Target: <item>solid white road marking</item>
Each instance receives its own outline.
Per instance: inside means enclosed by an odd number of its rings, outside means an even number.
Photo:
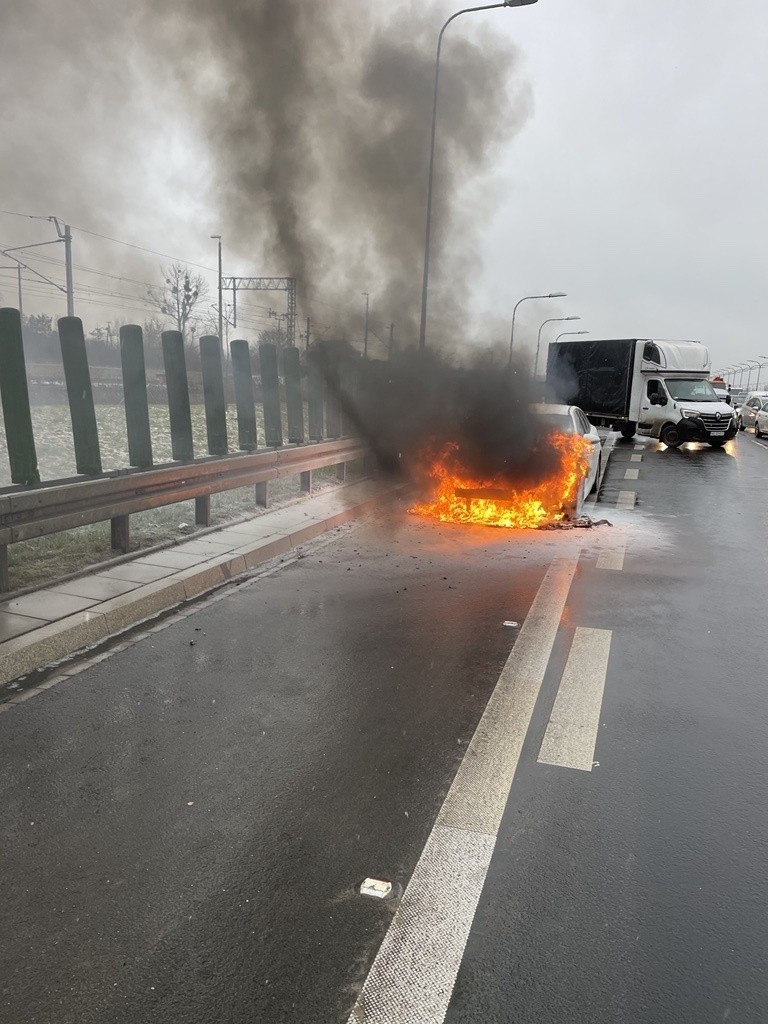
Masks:
[[[639,469],[633,468],[628,468],[625,472],[625,479],[632,480],[637,480],[639,476]]]
[[[642,455],[636,455],[634,454],[630,456],[630,461],[638,463],[642,461]]]
[[[760,441],[752,439],[752,443],[754,443],[759,446],[765,448],[767,448],[768,446]]]
[[[601,551],[596,562],[596,568],[610,570],[623,570],[626,551],[626,543],[613,547],[609,547]]]
[[[636,492],[634,491],[622,490],[624,491],[619,491],[616,507],[619,510],[629,510],[634,509],[636,500]]]
[[[417,865],[349,1018],[350,1024],[442,1024],[490,862],[500,822],[578,561],[578,554],[572,558],[554,559],[544,578],[465,755]]]
[[[550,719],[539,753],[538,762],[585,771],[592,771],[610,650],[612,631],[577,627]]]

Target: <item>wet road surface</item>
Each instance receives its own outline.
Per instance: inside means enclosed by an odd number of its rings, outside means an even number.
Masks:
[[[0,862],[4,884],[0,1019],[12,1022],[346,1022],[401,901],[380,902],[357,894],[366,875],[407,886],[423,854],[497,681],[551,568],[572,559],[575,569],[528,722],[509,723],[524,738],[509,802],[488,844],[489,863],[446,1017],[447,1021],[763,1021],[767,1018],[768,706],[765,640],[768,453],[743,434],[722,451],[618,443],[595,511],[615,524],[589,531],[532,534],[438,526],[395,511],[305,550],[303,557],[209,601],[0,717]],[[406,1020],[386,1002],[386,979],[364,1020]],[[417,1020],[443,1019],[414,995]]]

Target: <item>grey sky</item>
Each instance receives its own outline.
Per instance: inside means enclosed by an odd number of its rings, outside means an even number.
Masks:
[[[768,89],[768,8],[745,2],[583,0],[541,0],[533,7],[468,15],[450,25],[444,51],[446,73],[462,42],[485,32],[510,45],[510,123],[498,123],[486,167],[462,192],[460,209],[480,230],[480,245],[472,245],[468,223],[458,224],[438,287],[469,280],[473,335],[479,340],[507,339],[513,302],[529,291],[563,290],[569,298],[521,308],[519,342],[529,344],[544,316],[581,315],[583,322],[545,329],[589,329],[594,336],[647,336],[700,339],[710,346],[715,366],[768,352],[761,315],[768,213],[764,198],[767,158],[761,106]],[[28,0],[4,26],[2,86],[17,102],[3,107],[4,136],[11,141],[0,170],[0,208],[33,213],[55,213],[79,226],[213,267],[216,245],[209,238],[227,218],[201,122],[185,108],[185,73],[170,59],[149,59],[143,36],[149,25],[116,5],[85,5],[65,13],[60,5]],[[141,286],[75,273],[84,301],[77,310],[91,326],[116,317],[141,320]],[[155,278],[158,258],[77,234],[75,261],[141,282]],[[47,225],[1,216],[0,245],[20,244],[49,237]],[[335,294],[321,313],[330,323],[358,305],[361,278],[348,274],[348,296]],[[199,88],[221,88],[214,65],[207,66],[204,38],[190,48]],[[237,273],[284,272],[254,264],[253,253],[230,243],[224,269]],[[62,313],[58,297],[29,284],[26,308]],[[80,32],[70,56],[62,56],[61,37],[67,20]],[[6,272],[0,279],[2,302],[14,303],[14,287]],[[374,315],[398,320],[398,310],[377,308],[373,283]],[[280,295],[248,300],[262,306],[281,304]],[[435,13],[446,16],[461,6],[440,1]],[[381,10],[380,5],[358,0],[358,12]],[[58,144],[63,128],[71,145]],[[413,30],[403,18],[404,39]],[[12,75],[6,57],[16,55]]]

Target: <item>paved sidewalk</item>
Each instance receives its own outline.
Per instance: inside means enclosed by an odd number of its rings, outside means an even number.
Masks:
[[[0,603],[0,685],[97,643],[148,618],[225,583],[229,579],[290,550],[369,511],[380,499],[398,489],[389,481],[366,481],[341,487],[298,503],[149,554]]]

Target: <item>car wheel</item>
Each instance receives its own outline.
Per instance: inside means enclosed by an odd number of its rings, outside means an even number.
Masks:
[[[683,435],[679,428],[676,424],[666,424],[662,429],[660,433],[660,442],[670,448],[676,448],[683,443]]]
[[[741,417],[739,417],[738,422],[738,428],[741,432],[745,431],[745,426]]]
[[[755,437],[760,438],[762,435],[757,421],[756,419],[754,426],[754,431]]]

